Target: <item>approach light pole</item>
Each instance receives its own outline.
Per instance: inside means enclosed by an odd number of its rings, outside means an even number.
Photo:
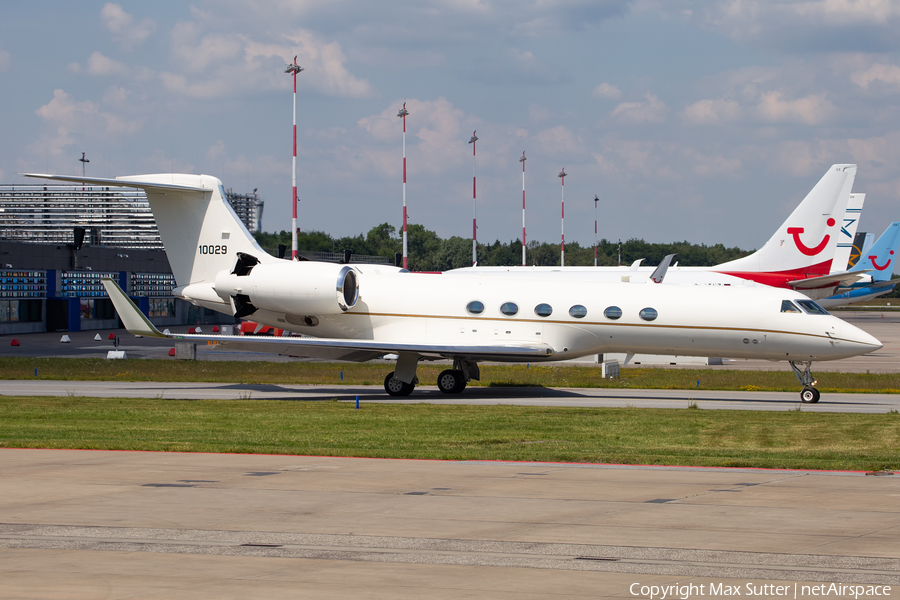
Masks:
[[[297,56],[295,55],[293,64],[288,64],[284,72],[292,75],[293,79],[293,143],[292,166],[292,247],[291,260],[298,260],[298,242],[297,209],[298,199],[297,194],[296,171],[297,145],[296,110],[297,82],[297,74],[305,70],[297,64]]]
[[[524,150],[521,157],[519,160],[522,165],[522,267],[526,266],[526,239],[525,216],[525,164],[526,158]]]
[[[594,257],[594,267],[598,266],[598,256],[597,258],[599,240],[598,235],[598,206],[599,198],[595,193],[594,203],[595,201],[595,234]]]
[[[82,152],[82,157],[78,159],[81,163],[82,161],[82,166],[83,174],[82,172],[83,178],[85,175],[85,164],[91,161],[85,157],[86,152]]]
[[[476,148],[475,143],[479,138],[475,135],[476,131],[473,131],[473,134],[468,143],[473,144],[473,237],[472,254],[473,266],[477,265],[477,233],[476,210],[476,164],[475,160],[476,154],[475,150]]]
[[[404,101],[402,109],[398,112],[397,116],[402,117],[403,131],[403,138],[402,175],[403,179],[402,184],[402,263],[403,269],[408,269],[408,258],[407,253],[408,249],[407,238],[407,206],[406,195],[407,173],[406,148],[406,117],[409,113],[406,108],[406,104]]]
[[[563,167],[558,176],[561,180],[561,187],[562,191],[561,202],[561,266],[565,267],[565,254],[564,231],[564,180],[567,175]]]

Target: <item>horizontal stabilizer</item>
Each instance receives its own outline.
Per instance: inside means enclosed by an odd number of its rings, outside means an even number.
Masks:
[[[857,282],[863,279],[868,270],[859,270],[850,272],[846,271],[822,276],[803,279],[792,280],[787,282],[792,289],[801,290],[817,289],[829,286],[837,286],[848,287]]]
[[[162,191],[209,191],[204,188],[175,184],[141,181],[141,176],[134,176],[110,179],[104,178],[83,177],[43,174],[24,173],[23,175],[27,177],[38,178],[100,186],[130,187],[144,189],[150,189]]]

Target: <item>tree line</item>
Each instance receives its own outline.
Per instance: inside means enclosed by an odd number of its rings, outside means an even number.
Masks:
[[[624,266],[642,258],[647,266],[657,265],[666,255],[675,253],[678,264],[685,266],[711,266],[745,256],[751,252],[736,247],[728,248],[721,244],[709,245],[686,242],[652,243],[639,239],[630,239],[621,243],[621,261]],[[408,267],[414,271],[443,271],[472,265],[472,239],[455,236],[443,239],[420,224],[408,224]],[[342,253],[347,250],[360,255],[382,256],[393,264],[397,253],[402,253],[402,240],[396,228],[387,222],[374,227],[365,234],[335,238],[323,231],[301,232],[298,236],[298,251]],[[510,266],[521,265],[522,248],[521,239],[514,239],[508,242],[478,243],[477,248],[478,265],[486,266]],[[556,243],[545,243],[532,240],[526,246],[526,260],[528,265],[547,266],[560,266],[560,245]],[[594,246],[583,246],[575,242],[568,242],[565,248],[565,261],[567,266],[590,266],[594,264]],[[291,246],[291,234],[288,230],[276,233],[258,232],[254,234],[260,246],[277,257],[279,245],[285,245],[289,255]],[[619,242],[603,239],[598,242],[597,265],[614,266],[618,264]]]

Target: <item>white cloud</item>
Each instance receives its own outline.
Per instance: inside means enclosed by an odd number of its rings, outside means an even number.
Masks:
[[[863,23],[886,24],[893,18],[900,16],[900,6],[895,0],[813,0],[784,5],[780,8],[807,19],[816,19],[831,24]],[[762,4],[772,4],[767,1]]]
[[[131,92],[125,88],[117,86],[111,86],[104,92],[103,99],[103,104],[124,104],[132,96],[132,92]]]
[[[92,53],[88,59],[86,67],[88,74],[96,76],[122,76],[128,74],[128,68],[125,64],[105,56],[96,50]]]
[[[194,73],[205,71],[212,65],[233,62],[241,57],[243,42],[234,34],[217,33],[202,35],[202,26],[196,23],[181,22],[176,24],[171,32],[172,50],[173,58],[189,72]]]
[[[829,119],[837,113],[837,109],[826,97],[825,93],[811,95],[793,100],[783,100],[781,92],[774,91],[763,93],[755,109],[761,119],[770,122],[786,122],[803,123],[809,125],[821,124]]]
[[[469,127],[477,127],[477,121],[467,117],[463,111],[454,107],[445,97],[431,101],[412,99],[405,102],[409,113],[407,120],[407,136],[408,152],[415,146],[416,163],[418,168],[430,173],[439,173],[455,167],[463,161],[466,153],[459,150],[470,137]],[[357,124],[379,142],[399,142],[401,134],[400,118],[396,116],[403,103],[396,100],[392,106],[378,114],[360,119]],[[397,158],[397,148],[386,150],[379,148],[371,148],[359,152],[358,160],[385,172],[395,172],[401,165]]]
[[[139,131],[143,124],[143,118],[129,120],[112,112],[102,111],[97,103],[90,101],[76,101],[68,94],[60,89],[55,89],[52,100],[34,111],[50,127],[37,144],[32,144],[32,149],[42,152],[48,152],[54,156],[62,153],[66,147],[85,137],[108,138]]]
[[[188,73],[172,72],[160,73],[160,79],[168,90],[194,98],[208,98],[234,95],[248,89],[261,90],[283,89],[291,85],[291,78],[283,73],[285,63],[298,56],[298,64],[306,70],[298,75],[298,88],[309,87],[327,96],[350,98],[370,97],[375,91],[369,83],[350,74],[345,65],[346,59],[338,42],[325,42],[311,32],[302,30],[288,37],[288,43],[259,42],[244,34],[202,34],[203,26],[192,23],[180,23],[173,29],[172,42],[173,54],[180,64],[186,65]]]
[[[155,21],[147,18],[136,24],[133,16],[125,12],[119,4],[107,2],[101,10],[100,16],[104,25],[113,35],[113,40],[124,50],[132,50],[144,43],[156,29]]]
[[[583,140],[566,127],[562,126],[558,126],[537,133],[534,137],[534,141],[538,144],[542,152],[550,155],[572,153],[583,151]]]
[[[612,111],[611,116],[620,121],[634,124],[651,123],[660,123],[665,121],[669,110],[667,106],[655,95],[648,93],[645,96],[646,101],[642,102],[625,102],[621,103]]]
[[[900,67],[888,64],[875,64],[864,71],[860,71],[854,72],[851,76],[851,81],[862,88],[868,89],[871,84],[875,82],[881,82],[892,87],[897,87],[900,83]]]
[[[708,99],[696,102],[686,107],[683,112],[682,116],[686,122],[696,124],[717,125],[735,121],[742,117],[743,111],[739,103],[733,100],[721,99],[712,100]]]
[[[621,91],[617,86],[604,82],[595,87],[592,92],[592,96],[599,98],[618,100],[622,95]]]

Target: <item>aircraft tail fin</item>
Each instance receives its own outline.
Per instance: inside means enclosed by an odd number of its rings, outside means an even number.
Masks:
[[[900,251],[900,222],[892,222],[881,236],[874,242],[869,251],[864,254],[851,271],[867,270],[871,272],[873,281],[878,282],[890,280],[892,276],[894,261]]]
[[[862,193],[850,193],[849,199],[838,237],[832,268],[832,273],[844,271],[850,268],[850,257],[853,247],[866,194]]]
[[[791,272],[821,275],[828,274],[830,271],[857,168],[854,164],[837,164],[832,166],[764,246],[751,255],[715,266],[715,270],[721,272]]]
[[[235,267],[237,253],[251,254],[261,262],[277,261],[260,247],[228,203],[222,182],[213,176],[169,173],[120,177],[113,179],[34,174],[25,176],[81,183],[89,185],[139,188],[144,190],[157,224],[176,283],[180,289],[193,284],[214,284],[217,272]]]

